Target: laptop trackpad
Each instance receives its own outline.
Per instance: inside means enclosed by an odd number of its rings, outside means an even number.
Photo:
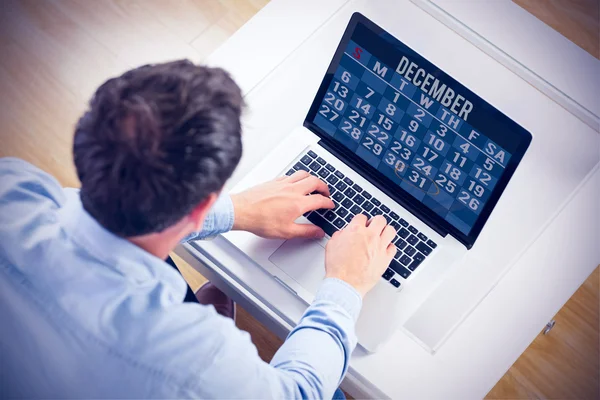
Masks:
[[[268,259],[285,272],[309,292],[316,294],[319,287],[325,276],[324,261],[324,255],[325,251],[319,241],[310,239],[292,239],[287,241],[274,252]]]

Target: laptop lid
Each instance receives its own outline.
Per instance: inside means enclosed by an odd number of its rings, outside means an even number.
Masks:
[[[472,247],[532,140],[531,134],[477,95],[361,14],[354,12],[303,124],[321,138],[320,144],[326,147],[387,194],[442,235],[451,234],[468,248]]]

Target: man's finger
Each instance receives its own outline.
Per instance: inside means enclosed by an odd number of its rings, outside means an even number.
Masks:
[[[388,256],[390,263],[395,256],[397,252],[397,250],[396,246],[392,243],[391,243],[387,246],[386,251],[386,255]]]
[[[331,199],[322,195],[318,194],[306,196],[302,198],[301,212],[303,214],[309,211],[313,211],[319,209],[332,209],[335,205]]]
[[[291,237],[296,238],[314,238],[316,239],[323,238],[325,235],[324,231],[319,227],[312,224],[293,224],[291,231]]]
[[[296,182],[294,186],[299,191],[304,195],[315,192],[321,193],[324,196],[329,197],[330,195],[329,190],[327,186],[324,182],[317,178],[313,176],[309,176]]]
[[[381,215],[376,215],[378,216],[375,216],[369,221],[368,228],[372,231],[378,235],[380,235],[387,224],[387,222],[385,218]]]
[[[392,226],[388,225],[383,229],[383,231],[381,235],[381,239],[382,241],[385,246],[389,245],[394,238],[396,234],[395,230]]]
[[[362,214],[358,214],[354,216],[349,225],[359,225],[363,227],[365,227],[367,223],[368,220],[366,215]]]
[[[298,170],[291,175],[283,178],[288,180],[286,181],[293,183],[301,180],[306,178],[310,176],[309,172],[302,170]]]

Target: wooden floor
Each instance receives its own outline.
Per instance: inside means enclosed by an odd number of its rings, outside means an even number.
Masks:
[[[73,127],[94,89],[105,80],[130,68],[146,63],[185,58],[200,62],[264,6],[269,0],[0,0],[0,156],[18,156],[31,162],[54,175],[65,186],[78,186],[71,155]],[[599,273],[598,268],[556,316],[557,325],[549,335],[540,335],[487,396],[494,399],[523,398],[599,399],[599,339]],[[600,56],[598,0],[515,0],[522,6],[596,57]],[[250,332],[262,358],[269,361],[281,342],[243,310],[238,311],[238,326]],[[181,260],[176,259],[180,269],[192,287],[197,288],[206,280]]]

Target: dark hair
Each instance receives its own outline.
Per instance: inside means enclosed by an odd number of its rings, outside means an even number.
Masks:
[[[130,237],[161,231],[179,221],[211,193],[220,191],[240,160],[242,150],[240,117],[243,106],[243,100],[240,89],[227,73],[221,69],[198,66],[185,60],[145,66],[127,72],[104,83],[95,93],[89,104],[89,109],[77,124],[74,140],[74,161],[81,184],[81,200],[86,211],[108,230],[122,237]]]

